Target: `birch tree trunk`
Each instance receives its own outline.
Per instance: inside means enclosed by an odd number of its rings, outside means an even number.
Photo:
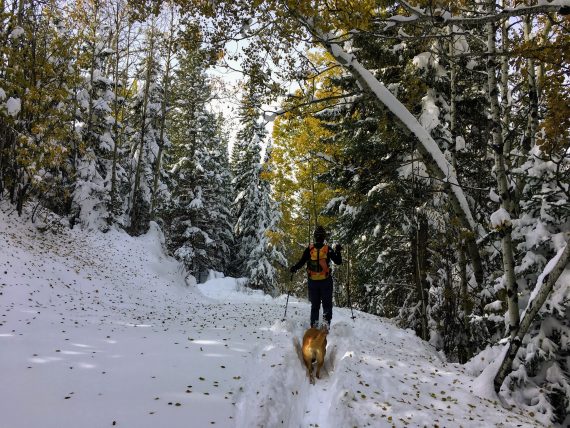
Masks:
[[[500,109],[498,99],[498,93],[496,77],[496,30],[494,22],[488,22],[486,26],[487,40],[487,59],[486,66],[488,81],[487,93],[490,111],[490,121],[494,153],[496,178],[502,207],[510,215],[512,211],[512,204],[505,166],[504,151],[504,143],[501,125]],[[518,329],[519,321],[518,294],[517,285],[515,279],[512,237],[512,226],[509,222],[500,229],[502,248],[502,254],[505,286],[507,291],[507,299],[509,320],[509,331],[511,335]],[[488,13],[495,13],[495,1],[491,0],[488,4]]]
[[[523,339],[537,315],[566,266],[570,263],[570,244],[567,242],[556,263],[552,270],[546,276],[541,283],[536,285],[540,287],[534,298],[530,302],[524,313],[523,319],[517,329],[512,332],[512,336],[509,340],[508,349],[494,379],[494,390],[498,393],[506,377],[512,370],[512,364],[521,345]]]
[[[165,71],[163,79],[163,89],[164,87],[163,97],[161,105],[161,114],[160,131],[158,145],[158,151],[154,169],[152,189],[151,200],[151,218],[154,218],[157,201],[158,184],[161,168],[161,161],[164,148],[164,136],[166,125],[166,118],[169,105],[170,74],[172,67],[172,58],[174,42],[174,7],[171,11],[170,27],[166,50]]]
[[[142,216],[141,195],[139,195],[141,188],[141,181],[144,153],[144,149],[147,126],[147,111],[150,89],[150,82],[152,73],[155,38],[155,30],[153,21],[150,29],[146,64],[145,83],[143,93],[143,98],[141,115],[140,136],[137,146],[138,157],[136,166],[132,198],[131,223],[130,228],[131,232],[136,234],[140,232],[142,224]]]
[[[97,51],[96,52],[97,42],[97,32],[99,17],[99,4],[97,0],[93,4],[94,10],[91,25],[92,25],[90,34],[92,43],[90,55],[89,82],[89,91],[88,112],[87,117],[86,132],[83,137],[83,140],[88,148],[93,147],[92,134],[94,102],[95,93],[94,82],[94,75]]]
[[[122,144],[122,130],[119,126],[119,121],[123,120],[124,102],[119,103],[119,88],[121,88],[123,93],[126,93],[126,79],[124,79],[124,85],[121,85],[121,78],[120,63],[121,59],[120,48],[121,23],[123,19],[124,5],[117,3],[115,13],[115,50],[114,73],[113,77],[114,87],[113,118],[114,116],[113,131],[114,143],[112,157],[111,180],[109,219],[109,223],[113,222],[115,217],[118,213],[119,198],[119,194],[117,182],[117,167],[119,159],[119,150]],[[124,73],[128,75],[130,50],[130,42],[131,24],[128,24],[126,51],[126,61]]]

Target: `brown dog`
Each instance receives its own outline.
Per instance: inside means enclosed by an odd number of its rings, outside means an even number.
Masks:
[[[305,333],[303,338],[302,353],[303,358],[311,384],[315,383],[312,364],[316,361],[317,365],[316,374],[316,378],[320,379],[320,371],[324,363],[326,351],[328,329],[324,328],[323,329],[309,328]]]

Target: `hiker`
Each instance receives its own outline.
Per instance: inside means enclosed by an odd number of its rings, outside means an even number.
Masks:
[[[341,252],[342,248],[340,244],[335,245],[334,250],[324,243],[326,236],[325,228],[319,225],[314,232],[314,243],[305,249],[299,262],[290,268],[290,272],[294,273],[300,269],[306,262],[307,266],[309,299],[311,303],[311,310],[310,319],[311,327],[317,327],[321,302],[323,307],[323,319],[325,327],[329,328],[332,314],[333,283],[330,268],[330,259],[339,266],[342,262]]]

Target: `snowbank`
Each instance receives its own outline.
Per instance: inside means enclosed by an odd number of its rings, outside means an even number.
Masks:
[[[298,354],[301,337],[308,323],[309,305],[304,301],[290,297],[287,320],[282,321],[285,296],[275,299],[244,289],[241,281],[216,275],[203,285],[187,287],[184,268],[162,251],[162,233],[154,224],[146,235],[134,238],[113,229],[106,234],[78,230],[42,231],[0,211],[0,268],[3,273],[0,289],[0,366],[4,375],[0,386],[2,425],[10,428],[125,427],[263,427],[432,426],[536,426],[534,419],[504,410],[496,403],[474,396],[473,377],[458,366],[444,363],[432,348],[409,331],[404,331],[377,317],[357,312],[353,322],[349,310],[335,308],[327,349],[324,375],[314,386],[310,385]]]

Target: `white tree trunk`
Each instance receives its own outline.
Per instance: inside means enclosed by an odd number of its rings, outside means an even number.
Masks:
[[[147,110],[150,93],[150,82],[152,73],[155,42],[155,31],[154,22],[152,22],[149,35],[146,70],[141,117],[141,121],[140,138],[137,147],[138,155],[131,201],[132,201],[132,207],[130,214],[131,231],[135,233],[139,233],[142,211],[138,195],[141,190],[141,181],[144,153],[144,145],[147,128]]]
[[[97,39],[98,35],[97,31],[99,24],[99,5],[96,1],[94,4],[92,27],[89,28],[89,34],[92,38],[91,43],[92,41],[89,75],[89,90],[88,113],[86,127],[87,130],[83,137],[83,140],[88,148],[92,148],[95,144],[91,140],[91,132],[93,124],[93,108],[95,92],[94,83],[94,71],[95,71]]]
[[[117,3],[114,16],[115,22],[115,52],[113,76],[114,97],[113,106],[113,116],[114,120],[113,127],[113,135],[114,141],[112,159],[110,197],[109,222],[113,222],[119,202],[119,194],[117,182],[117,167],[119,159],[119,149],[122,143],[122,130],[119,129],[119,123],[122,119],[124,108],[124,103],[119,103],[119,89],[121,85],[121,79],[120,64],[121,58],[120,49],[121,25],[124,19],[124,5]],[[131,24],[128,24],[125,66],[124,74],[128,75],[129,62],[130,56],[130,46]],[[127,79],[123,78],[123,84],[122,91],[126,94],[126,89],[125,85]]]
[[[158,144],[158,151],[154,169],[151,200],[151,218],[154,218],[155,211],[157,202],[158,184],[161,169],[162,157],[164,146],[164,136],[166,125],[166,118],[168,107],[168,103],[170,80],[170,74],[172,67],[172,58],[174,43],[174,37],[175,31],[174,27],[175,9],[172,7],[171,12],[170,26],[167,47],[165,65],[165,71],[163,79],[163,88],[164,88],[161,106],[161,115],[160,132]]]
[[[487,94],[489,103],[491,127],[495,164],[495,173],[502,207],[510,214],[512,213],[512,204],[505,166],[504,151],[504,144],[501,123],[500,109],[498,99],[498,91],[496,77],[496,30],[494,22],[488,22],[486,26],[487,40],[487,61],[486,65],[488,78],[488,90]],[[518,291],[515,279],[512,239],[512,227],[510,223],[504,225],[500,232],[501,234],[504,280],[507,293],[507,299],[509,320],[509,331],[512,335],[519,325]],[[491,0],[488,5],[488,13],[495,13],[495,1]]]

